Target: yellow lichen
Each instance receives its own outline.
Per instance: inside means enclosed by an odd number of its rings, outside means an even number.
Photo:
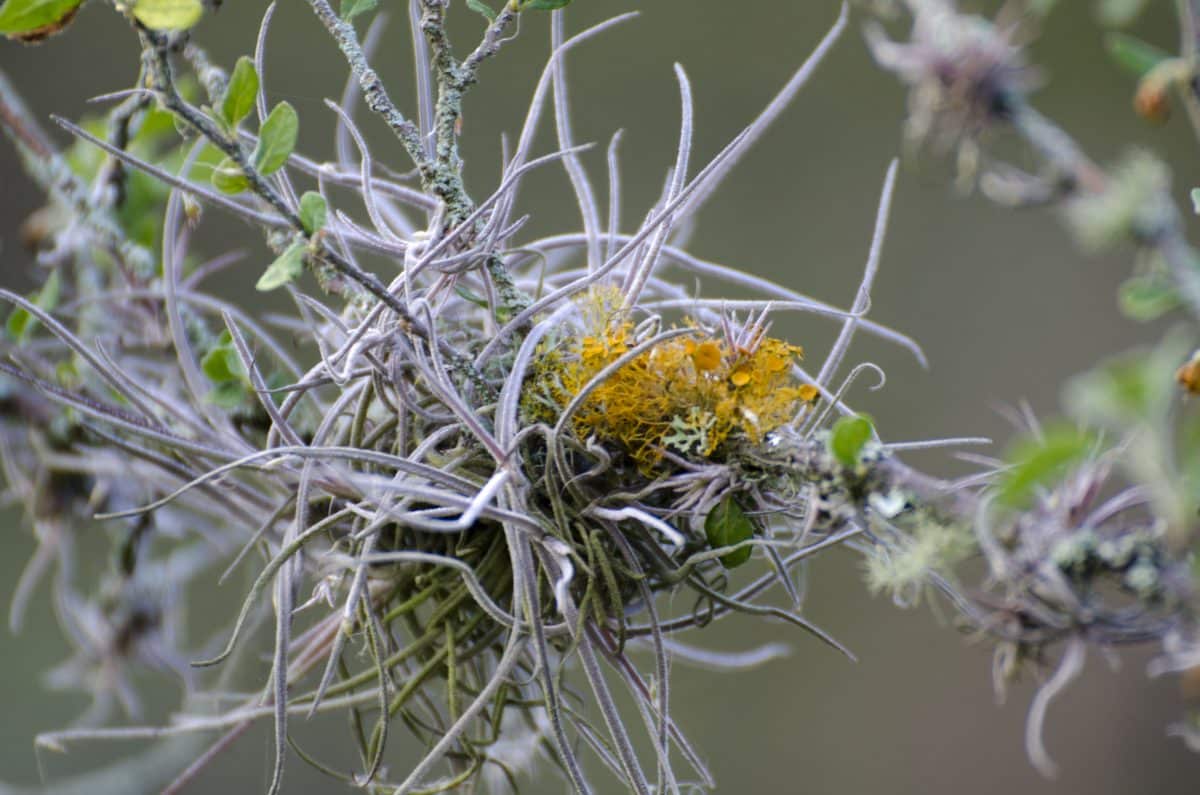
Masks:
[[[801,348],[765,335],[745,349],[697,327],[692,335],[665,340],[634,356],[602,381],[595,384],[568,422],[579,438],[594,438],[619,445],[644,473],[652,471],[667,451],[692,459],[709,459],[723,452],[728,441],[741,438],[755,445],[770,431],[792,420],[805,404],[813,402],[820,393],[812,386],[795,380],[791,365],[802,356]],[[627,317],[611,309],[612,298],[599,294],[583,305],[584,329],[581,334],[544,345],[532,369],[523,405],[527,417],[535,421],[557,422],[563,409],[604,369],[635,347],[634,327]]]

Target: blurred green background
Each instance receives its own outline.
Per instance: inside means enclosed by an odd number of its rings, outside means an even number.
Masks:
[[[751,673],[720,675],[676,666],[672,696],[677,717],[710,762],[724,793],[1195,793],[1200,785],[1200,759],[1163,734],[1179,707],[1176,682],[1145,680],[1146,653],[1123,653],[1118,669],[1093,654],[1082,680],[1053,705],[1047,725],[1047,745],[1062,769],[1057,782],[1041,779],[1024,758],[1021,732],[1033,687],[1025,680],[997,707],[991,689],[989,651],[960,636],[925,608],[906,612],[865,593],[853,555],[835,551],[811,569],[808,614],[861,657],[857,665],[778,625],[734,617],[705,637],[709,645],[729,650],[780,639],[793,642],[794,654]],[[855,391],[857,405],[873,414],[889,440],[965,434],[991,436],[1001,447],[1011,431],[998,409],[1027,399],[1042,416],[1055,414],[1062,381],[1103,357],[1158,338],[1166,327],[1135,325],[1118,317],[1113,291],[1130,270],[1131,251],[1090,258],[1078,252],[1054,217],[1039,211],[1002,211],[978,198],[955,195],[947,166],[930,155],[904,164],[872,316],[918,338],[933,366],[926,372],[903,352],[861,337],[855,354],[884,366],[890,380],[882,392]],[[635,7],[642,15],[578,49],[569,59],[577,140],[601,143],[583,157],[603,197],[605,143],[623,127],[624,216],[632,226],[658,195],[677,135],[678,99],[671,63],[683,63],[693,84],[697,113],[693,172],[759,110],[807,55],[838,14],[834,0],[733,2],[578,0],[569,12],[569,30]],[[814,80],[704,211],[690,248],[706,258],[761,273],[838,305],[849,305],[862,267],[884,170],[899,148],[904,91],[868,59],[858,16]],[[1200,182],[1196,143],[1182,118],[1151,128],[1129,110],[1133,82],[1106,59],[1089,2],[1062,3],[1031,50],[1048,80],[1036,104],[1071,130],[1098,160],[1110,161],[1132,143],[1148,146],[1176,168],[1177,194]],[[86,745],[66,756],[33,750],[33,734],[67,724],[87,706],[83,696],[45,692],[38,678],[67,654],[44,599],[19,637],[0,631],[0,780],[19,788],[53,787],[74,772],[137,750],[136,744]],[[105,4],[91,2],[68,33],[39,48],[0,44],[0,65],[39,113],[80,117],[87,97],[128,87],[137,72],[136,40]],[[472,192],[484,196],[497,179],[501,132],[516,133],[548,48],[549,19],[533,12],[522,21],[521,37],[490,63],[467,100],[463,144]],[[339,95],[346,70],[332,42],[302,2],[281,3],[268,42],[268,100],[288,99],[301,114],[303,149],[328,157],[334,118],[321,101]],[[8,148],[0,150],[0,286],[25,289],[33,269],[15,228],[40,202]],[[270,777],[269,734],[261,730],[244,738],[188,788],[188,793],[259,792]],[[198,39],[225,65],[252,51],[263,3],[240,0],[199,25]],[[392,17],[375,64],[401,107],[413,108],[407,19],[400,0],[381,1]],[[562,171],[546,170],[522,191],[533,235],[578,225]],[[260,236],[211,212],[204,229],[224,229],[210,254],[238,245],[250,252],[244,270],[225,276],[229,289],[245,290],[267,259]],[[0,591],[8,595],[33,545],[18,516],[1,516]],[[820,358],[833,336],[828,321],[779,317],[774,328]],[[1174,47],[1170,2],[1154,0],[1140,31],[1148,40]],[[343,791],[293,758],[284,785],[288,794]],[[377,159],[404,170],[403,153],[375,118],[361,117]],[[144,677],[153,708],[170,709],[173,686],[158,674]],[[478,20],[457,7],[453,30],[461,50],[478,35]],[[530,792],[562,792],[556,778],[534,776]],[[954,471],[946,456],[927,455],[915,461],[933,470]],[[126,792],[141,793],[147,785],[130,780]],[[540,152],[554,148],[551,135],[542,135]],[[240,585],[232,585],[224,598],[241,599]]]

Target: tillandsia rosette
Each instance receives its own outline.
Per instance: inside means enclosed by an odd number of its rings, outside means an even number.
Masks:
[[[298,152],[301,116],[289,102],[267,103],[264,84],[274,6],[267,7],[255,52],[221,66],[203,50],[198,21],[220,18],[219,1],[132,0],[108,4],[137,32],[137,84],[102,98],[111,109],[81,123],[55,119],[76,141],[60,151],[0,73],[0,125],[48,202],[24,227],[42,281],[30,294],[0,289],[10,310],[0,366],[0,460],[8,489],[23,508],[38,548],[16,588],[10,623],[18,629],[38,583],[48,578],[62,628],[76,651],[49,683],[90,692],[94,704],[74,727],[40,735],[43,746],[62,750],[86,740],[145,738],[159,745],[118,770],[177,793],[260,721],[274,726],[270,794],[297,760],[374,794],[513,789],[533,764],[561,774],[573,792],[682,792],[715,787],[711,772],[672,714],[671,661],[728,669],[769,660],[778,645],[733,655],[704,649],[703,630],[733,613],[779,620],[848,655],[835,637],[806,618],[799,569],[835,546],[861,553],[868,586],[908,606],[926,597],[950,603],[963,626],[995,644],[998,683],[1062,651],[1030,714],[1028,748],[1037,765],[1051,767],[1039,733],[1049,699],[1078,671],[1087,647],[1162,641],[1161,672],[1184,670],[1198,662],[1190,546],[1195,503],[1164,483],[1194,484],[1192,460],[1162,476],[1181,353],[1168,351],[1078,382],[1079,402],[1096,432],[1027,421],[1029,438],[967,478],[943,482],[901,462],[904,450],[974,444],[966,438],[895,444],[849,404],[859,378],[883,376],[871,362],[846,368],[854,338],[868,333],[925,359],[912,339],[867,318],[898,168],[888,167],[865,268],[852,304],[844,309],[684,250],[683,233],[712,193],[806,83],[848,24],[848,8],[763,112],[698,169],[691,160],[695,110],[686,72],[677,67],[681,123],[677,153],[658,200],[632,230],[610,208],[607,223],[573,134],[563,60],[632,15],[621,15],[567,38],[562,0],[466,0],[485,32],[465,55],[451,48],[447,0],[410,2],[418,90],[412,111],[396,105],[371,60],[384,20],[375,0],[308,1],[351,73],[340,103],[329,102],[337,155],[326,163]],[[911,2],[913,41],[900,45],[870,34],[875,57],[914,89],[910,138],[938,137],[983,162],[983,129],[1006,123],[1044,136],[1047,126],[1025,104],[1031,76],[1017,43],[945,2]],[[481,201],[468,194],[459,147],[464,103],[480,72],[516,33],[521,16],[548,14],[553,47],[518,137],[505,150],[500,177]],[[1050,136],[1065,215],[1099,241],[1120,225],[1161,251],[1155,286],[1188,254],[1170,201],[1131,201],[1169,186],[1164,170],[1105,183],[1069,142]],[[278,299],[266,313],[258,296],[229,298],[211,285],[238,257],[212,250],[220,212],[258,228],[273,255],[245,284]],[[583,228],[540,237],[527,234],[518,191],[531,171],[562,167],[568,176]],[[0,33],[27,42],[51,37],[71,24],[80,0],[4,0]],[[353,765],[336,763],[292,734],[295,722],[330,715],[348,719]],[[814,364],[771,326],[784,313],[812,313],[834,324],[836,335]],[[171,715],[146,714],[131,674],[144,665],[178,673],[185,695]],[[379,163],[360,127],[371,123],[395,135],[411,164]],[[622,206],[614,138],[609,147],[609,207]],[[544,115],[554,117],[555,148],[534,149]],[[968,561],[988,570],[980,588],[958,581]],[[210,615],[230,589],[242,598],[229,615]],[[1185,277],[1159,303],[1190,303]],[[1157,422],[1142,436],[1126,434],[1137,419]],[[709,297],[714,284],[752,297]],[[1027,195],[1046,194],[1006,173]]]

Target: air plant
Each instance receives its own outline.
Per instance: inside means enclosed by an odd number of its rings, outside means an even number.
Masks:
[[[212,62],[191,34],[201,2],[113,2],[142,42],[138,85],[103,98],[115,104],[100,124],[55,120],[78,140],[59,152],[0,75],[0,123],[50,203],[35,219],[44,284],[28,297],[0,289],[12,309],[1,369],[4,474],[40,545],[13,600],[14,628],[34,583],[52,571],[56,603],[78,652],[53,681],[91,691],[97,705],[80,725],[39,737],[57,750],[82,740],[216,736],[166,788],[174,793],[259,720],[274,722],[273,794],[292,755],[368,792],[442,792],[505,782],[542,754],[576,792],[608,791],[591,764],[637,794],[715,787],[712,775],[671,714],[670,659],[725,666],[757,663],[771,652],[725,656],[678,639],[735,613],[777,619],[848,655],[832,634],[805,618],[796,570],[835,546],[862,552],[869,584],[908,605],[926,592],[953,605],[966,626],[995,641],[1001,675],[1062,642],[1067,652],[1031,711],[1030,754],[1048,769],[1039,729],[1047,701],[1077,668],[1083,647],[1165,639],[1174,644],[1170,667],[1194,651],[1193,594],[1180,527],[1163,526],[1144,487],[1100,498],[1117,453],[1085,433],[1045,434],[967,479],[944,483],[903,464],[904,449],[969,444],[970,438],[893,445],[847,403],[857,378],[881,371],[869,362],[844,370],[856,334],[873,334],[923,357],[914,341],[867,318],[897,170],[888,168],[860,287],[848,310],[686,252],[675,236],[802,87],[847,26],[847,10],[763,112],[702,167],[691,163],[694,111],[687,73],[677,66],[681,121],[677,153],[658,200],[631,231],[603,213],[573,137],[563,63],[568,53],[630,18],[624,14],[568,38],[560,0],[510,0],[498,11],[469,0],[487,21],[479,44],[460,60],[451,49],[445,0],[411,0],[418,92],[416,115],[397,108],[369,61],[378,18],[360,40],[354,21],[374,3],[309,1],[352,73],[341,103],[329,103],[337,135],[337,160],[319,163],[295,151],[299,117],[286,101],[268,108],[261,79],[273,6],[265,14],[256,52],[227,70]],[[551,11],[552,51],[496,186],[480,201],[467,194],[457,136],[465,96],[524,14]],[[1019,50],[937,3],[937,13],[971,35],[924,59],[930,28],[919,23],[912,45],[873,44],[882,62],[919,87],[944,66],[976,65],[942,87],[967,104],[949,116],[921,90],[919,129],[971,134],[1002,105],[1008,122],[1025,72]],[[275,259],[256,279],[259,291],[285,291],[295,310],[269,318],[209,291],[205,283],[232,260],[204,250],[208,208],[233,214],[260,229]],[[530,240],[517,201],[524,176],[557,165],[567,171],[583,229]],[[182,706],[165,726],[104,727],[112,703],[140,714],[124,671],[142,662],[178,671],[187,686]],[[238,614],[207,641],[182,634],[184,607],[236,571],[252,577]],[[348,716],[359,764],[339,771],[289,735],[293,722],[327,712]],[[0,31],[30,40],[65,26],[80,3],[10,0],[0,8]],[[771,335],[771,318],[783,312],[814,313],[838,325],[837,338],[812,369],[801,346]],[[362,103],[398,137],[415,170],[377,162],[360,131]],[[99,526],[112,541],[116,562],[99,585],[77,558],[85,529]],[[253,667],[250,636],[263,625],[273,626],[271,664],[250,695],[232,689]],[[757,293],[751,300],[696,296],[684,282],[697,276]],[[987,562],[986,588],[963,589],[954,572],[967,559]],[[557,150],[536,154],[533,139],[545,114],[554,114]],[[399,732],[423,750],[411,765],[396,762]],[[614,141],[609,150],[610,207],[621,206]],[[140,224],[153,208],[163,222]]]
[[[1180,401],[1193,394],[1194,328],[1173,333],[1152,352],[1138,352],[1103,365],[1068,384],[1067,409],[1080,424],[1044,431],[1033,417],[1025,418],[1034,435],[1009,455],[1017,466],[997,476],[995,488],[983,493],[973,534],[988,563],[991,584],[1005,594],[989,607],[991,632],[1006,624],[1015,638],[997,646],[997,687],[1024,659],[1041,656],[1060,639],[1065,647],[1055,671],[1036,697],[1028,725],[1027,746],[1032,761],[1047,774],[1055,769],[1041,741],[1040,726],[1048,700],[1079,673],[1086,649],[1152,641],[1163,643],[1164,657],[1151,666],[1152,675],[1194,667],[1196,492],[1194,410]],[[868,40],[878,63],[910,86],[910,130],[943,127],[950,137],[969,142],[983,195],[1004,206],[1048,207],[1059,212],[1081,245],[1089,251],[1129,243],[1137,253],[1137,273],[1121,287],[1121,308],[1133,318],[1149,321],[1181,307],[1193,326],[1200,313],[1200,259],[1185,237],[1183,217],[1172,197],[1170,169],[1149,152],[1135,149],[1107,172],[1091,160],[1069,134],[1033,107],[1023,76],[1029,70],[1019,49],[1012,47],[1014,9],[1023,8],[1027,17],[1048,13],[1054,3],[1006,3],[994,21],[962,14],[951,0],[904,0],[901,4],[914,21],[911,36],[904,44],[888,40],[878,25],[869,29]],[[1176,86],[1193,127],[1200,113],[1197,48],[1200,8],[1188,0],[1175,3],[1181,31],[1181,53],[1174,57],[1127,34],[1110,33],[1108,45],[1116,62],[1141,76],[1134,107],[1151,121],[1161,121],[1165,114],[1146,112],[1144,93]],[[977,145],[987,135],[1013,135],[1028,148],[1038,172],[1028,174]],[[1101,16],[1113,24],[1136,17],[1144,3],[1114,2],[1101,5]],[[1195,747],[1195,717],[1171,729]],[[1027,475],[1049,475],[1034,499],[1028,491]],[[1125,477],[1121,488],[1110,484],[1115,470]],[[1001,530],[993,523],[1000,505]]]

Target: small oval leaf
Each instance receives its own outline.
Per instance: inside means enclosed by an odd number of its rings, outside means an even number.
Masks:
[[[230,127],[235,127],[253,110],[259,86],[259,77],[251,59],[243,55],[238,59],[222,97],[219,111],[222,118]]]
[[[216,188],[224,193],[231,194],[236,194],[246,190],[249,185],[249,179],[240,167],[231,158],[225,157],[212,172],[211,181]]]
[[[859,456],[863,448],[872,435],[873,427],[870,419],[862,415],[855,416],[845,416],[838,419],[833,426],[829,440],[830,451],[842,466],[849,468],[855,468],[859,462]]]
[[[313,191],[308,191],[301,196],[299,216],[306,232],[311,235],[316,233],[323,229],[327,221],[327,205],[323,195]]]
[[[1144,322],[1156,319],[1179,306],[1180,302],[1178,294],[1165,278],[1156,278],[1148,276],[1137,276],[1126,280],[1119,288],[1119,302],[1122,313],[1132,319]]]
[[[496,12],[489,6],[481,0],[466,0],[466,4],[469,9],[484,16],[490,22],[494,22],[497,17]]]
[[[705,534],[711,548],[718,549],[734,545],[750,539],[755,535],[755,524],[745,513],[732,496],[728,496],[712,509],[705,520]],[[748,545],[720,557],[720,562],[727,568],[734,568],[748,562],[753,549]]]
[[[201,0],[137,0],[132,9],[133,16],[146,27],[156,30],[176,31],[189,29],[197,23],[203,14],[203,5]]]
[[[298,117],[296,111],[288,102],[284,101],[275,106],[260,128],[258,145],[255,150],[253,161],[255,168],[264,176],[270,175],[282,167],[294,149],[298,135]]]
[[[0,33],[12,38],[31,43],[41,40],[61,31],[71,21],[83,0],[8,0],[0,8]]]
[[[302,274],[304,266],[305,245],[297,240],[289,246],[266,270],[256,284],[256,289],[260,291],[270,291],[289,283]]]
[[[1111,57],[1116,63],[1139,77],[1144,76],[1165,60],[1171,57],[1169,53],[1137,38],[1123,33],[1110,33],[1105,38],[1105,43]]]

